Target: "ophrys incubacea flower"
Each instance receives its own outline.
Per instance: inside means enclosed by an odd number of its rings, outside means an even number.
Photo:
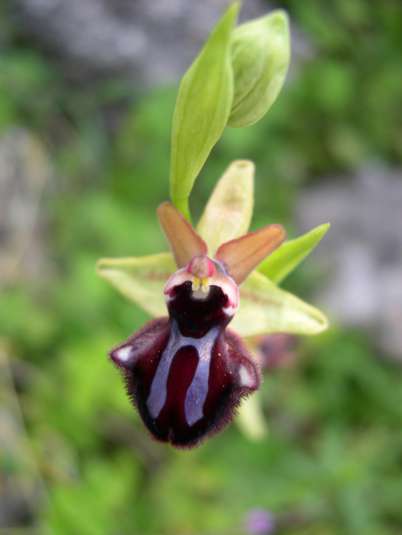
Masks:
[[[206,436],[212,434],[230,422],[240,401],[259,387],[260,377],[258,363],[241,340],[240,335],[250,336],[272,332],[286,332],[312,334],[326,329],[326,319],[319,311],[282,290],[255,268],[268,269],[265,258],[283,243],[286,234],[280,225],[271,225],[245,235],[251,219],[253,198],[253,164],[242,161],[233,163],[217,185],[201,218],[197,232],[171,203],[163,203],[158,210],[159,220],[169,242],[173,255],[165,254],[141,258],[100,260],[99,272],[122,292],[157,317],[110,353],[112,359],[122,371],[129,395],[154,438],[184,447],[193,446]],[[296,263],[289,251],[285,261]],[[227,327],[233,318],[234,331]]]

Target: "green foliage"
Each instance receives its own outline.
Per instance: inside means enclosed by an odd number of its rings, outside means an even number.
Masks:
[[[8,54],[0,52],[0,131],[6,124],[21,122],[27,120],[38,124],[39,120],[47,117],[52,105],[53,94],[47,90],[52,81],[52,72],[47,69],[46,64],[38,54],[32,51],[12,51]],[[47,93],[44,99],[45,92]]]
[[[95,459],[88,462],[79,480],[70,482],[66,485],[55,485],[50,504],[50,512],[43,518],[44,524],[43,529],[59,535],[70,535],[75,532],[84,535],[115,534],[116,524],[116,518],[121,518],[120,526],[129,534],[133,525],[127,516],[122,504],[136,491],[137,475],[128,453],[117,459],[109,460],[107,462]],[[131,469],[127,469],[131,464]],[[120,476],[116,477],[117,472]]]

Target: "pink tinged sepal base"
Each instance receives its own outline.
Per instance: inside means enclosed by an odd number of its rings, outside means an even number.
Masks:
[[[137,408],[146,426],[155,438],[178,447],[191,447],[196,445],[204,438],[217,432],[230,422],[241,399],[258,388],[260,381],[259,369],[238,336],[231,331],[215,326],[202,336],[197,338],[182,335],[175,319],[162,318],[151,321],[126,341],[111,351],[110,356],[123,373],[129,397]]]

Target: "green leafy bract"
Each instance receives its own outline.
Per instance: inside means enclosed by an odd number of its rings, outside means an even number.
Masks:
[[[244,127],[255,123],[267,112],[276,99],[284,83],[290,60],[290,41],[287,14],[281,10],[277,10],[268,15],[241,25],[234,30],[232,44],[232,62],[234,77],[234,99],[228,125],[234,127]]]
[[[227,123],[233,101],[233,76],[230,51],[231,33],[236,22],[239,6],[237,3],[229,7],[215,28],[198,56],[184,76],[180,85],[173,118],[170,181],[170,189],[172,201],[185,217],[189,218],[188,199],[195,180],[213,147],[219,139]]]

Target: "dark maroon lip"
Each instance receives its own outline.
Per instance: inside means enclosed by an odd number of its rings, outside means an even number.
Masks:
[[[174,321],[162,318],[150,322],[139,332],[111,352],[111,357],[122,370],[128,394],[133,403],[138,410],[147,428],[155,439],[183,448],[193,447],[206,437],[216,433],[230,422],[241,399],[258,388],[260,380],[259,370],[238,336],[230,330],[220,330],[216,328],[212,335],[211,352],[207,355],[203,355],[205,338],[197,339],[195,346],[190,338],[183,337]],[[131,357],[124,362],[120,362],[118,357],[119,351],[128,347],[131,351]],[[242,384],[242,370],[245,370],[250,380],[248,384]],[[180,347],[171,354],[166,349],[178,342]],[[200,361],[208,365],[200,370]]]
[[[221,330],[230,322],[231,318],[226,315],[223,309],[228,305],[228,298],[219,286],[212,285],[209,289],[209,293],[207,298],[202,300],[192,298],[192,283],[188,281],[176,288],[171,300],[167,303],[169,316],[177,321],[180,331],[183,335],[198,338],[202,337],[212,328],[216,326]]]
[[[128,394],[153,437],[160,441],[169,442],[174,446],[186,448],[196,445],[206,437],[215,433],[230,422],[241,399],[258,388],[260,380],[259,369],[238,336],[226,328],[231,319],[225,312],[230,300],[219,285],[209,285],[206,299],[193,299],[192,281],[188,280],[172,288],[167,305],[169,317],[151,321],[141,330],[111,352],[110,357],[122,371]]]

